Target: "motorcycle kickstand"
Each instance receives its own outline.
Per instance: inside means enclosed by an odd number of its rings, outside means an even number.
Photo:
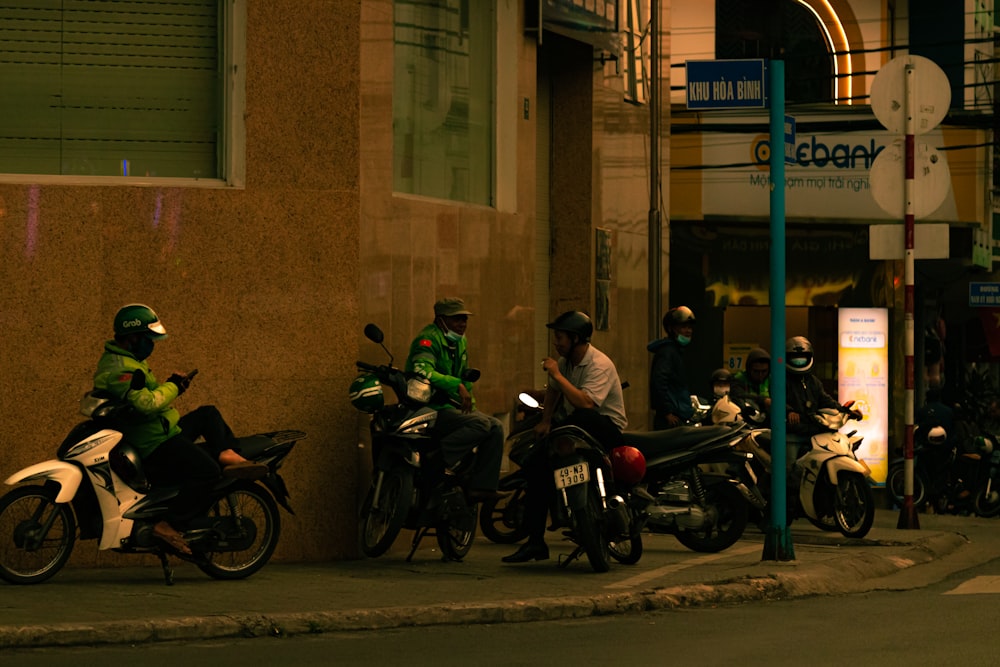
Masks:
[[[560,555],[557,563],[557,567],[564,570],[570,563],[579,558],[585,553],[585,547],[577,545],[574,551],[567,556]]]
[[[413,556],[418,547],[421,540],[427,532],[427,527],[421,527],[415,531],[411,546],[411,549],[406,559],[406,562],[411,562]]]
[[[162,551],[158,551],[157,554],[161,564],[166,585],[170,586],[174,585],[174,571],[169,565],[166,553]]]

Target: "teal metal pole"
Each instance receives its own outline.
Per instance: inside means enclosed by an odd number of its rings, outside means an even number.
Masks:
[[[770,141],[770,271],[771,355],[772,359],[770,378],[772,444],[771,509],[770,524],[766,532],[762,560],[795,560],[787,516],[786,442],[787,432],[785,420],[786,384],[784,349],[786,322],[785,296],[786,255],[785,232],[785,166],[784,157],[785,77],[783,60],[771,60],[768,67],[770,107],[769,123]]]

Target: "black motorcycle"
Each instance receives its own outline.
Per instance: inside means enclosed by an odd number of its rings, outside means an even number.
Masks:
[[[389,364],[376,366],[359,361],[355,363],[362,373],[352,384],[351,395],[354,406],[372,415],[370,426],[373,471],[371,486],[360,508],[359,539],[362,551],[370,557],[379,557],[389,549],[403,528],[415,530],[407,560],[411,560],[423,537],[435,535],[445,560],[461,561],[471,549],[476,532],[477,504],[469,502],[459,481],[472,464],[474,453],[470,453],[451,470],[446,470],[441,449],[434,434],[437,412],[429,407],[433,394],[430,384],[422,375],[406,372],[392,366],[393,357],[383,344],[384,334],[375,324],[367,324],[364,330],[365,337],[382,346],[389,356]],[[397,399],[398,403],[384,404],[382,386],[390,387]],[[462,380],[475,382],[480,375],[478,370],[470,369],[463,374]]]

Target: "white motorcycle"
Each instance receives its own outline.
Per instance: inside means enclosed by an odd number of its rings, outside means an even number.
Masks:
[[[167,553],[191,562],[215,579],[240,579],[252,575],[267,563],[277,544],[280,532],[279,504],[291,513],[286,485],[277,471],[292,448],[306,433],[289,430],[255,435],[238,439],[239,450],[246,459],[268,465],[268,474],[258,482],[223,478],[213,489],[214,504],[208,512],[191,520],[182,533],[194,554],[182,555],[153,536],[153,526],[161,519],[165,503],[177,493],[176,487],[149,487],[138,454],[115,427],[124,404],[99,392],[89,392],[81,402],[81,413],[90,418],[74,427],[58,448],[57,457],[22,469],[3,481],[10,486],[29,481],[40,483],[16,488],[0,498],[0,578],[15,584],[40,583],[55,575],[68,561],[79,529],[79,539],[98,539],[98,549],[129,553],[152,553],[159,557],[167,584],[173,584],[173,573],[167,562]]]

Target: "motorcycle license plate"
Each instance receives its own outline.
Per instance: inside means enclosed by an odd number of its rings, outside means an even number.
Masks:
[[[584,483],[590,481],[589,467],[587,463],[583,462],[560,468],[554,471],[555,484],[557,489],[560,489]]]

